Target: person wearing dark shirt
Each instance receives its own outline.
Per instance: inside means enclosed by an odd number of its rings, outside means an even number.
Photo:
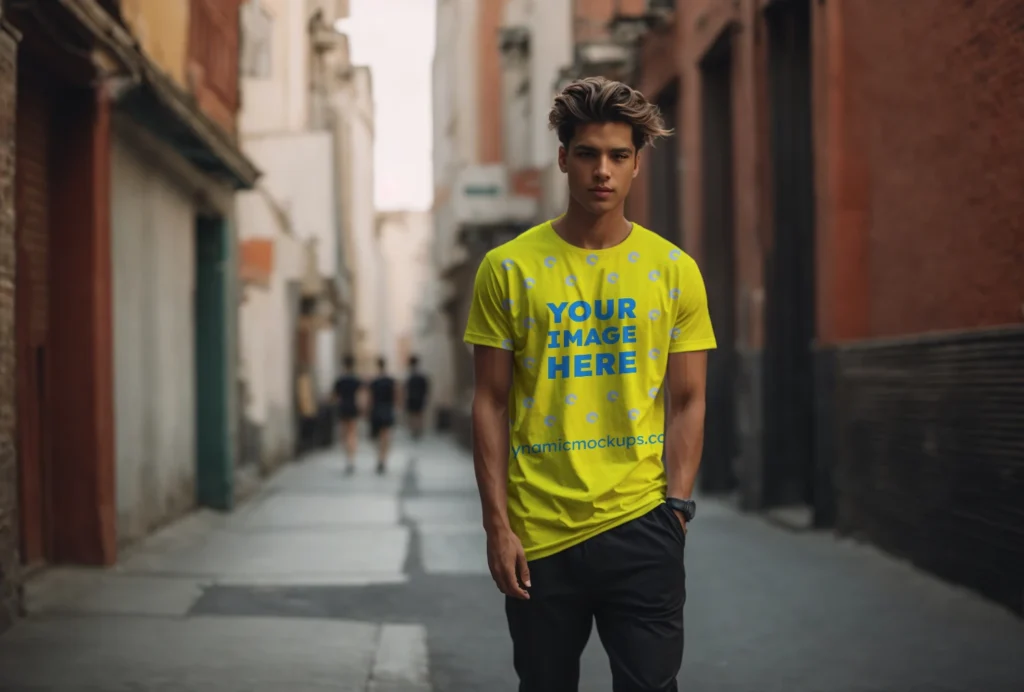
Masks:
[[[418,439],[422,436],[424,411],[429,390],[429,382],[426,376],[418,370],[419,359],[415,355],[410,358],[409,365],[410,373],[405,386],[405,407],[408,418],[408,423],[414,439]]]
[[[344,444],[346,455],[346,473],[353,473],[355,465],[355,457],[358,443],[357,428],[359,413],[358,396],[363,384],[354,371],[354,357],[346,356],[343,363],[344,372],[336,381],[334,387],[334,400],[338,411],[340,430],[340,436]]]
[[[371,436],[378,441],[378,457],[377,472],[381,474],[385,473],[391,430],[395,421],[396,381],[386,373],[386,362],[384,358],[378,358],[379,374],[370,384],[369,388],[371,400],[370,411]]]

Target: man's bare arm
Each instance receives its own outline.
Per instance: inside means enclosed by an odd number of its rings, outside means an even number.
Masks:
[[[506,491],[508,468],[508,400],[511,383],[512,357],[510,352],[495,348],[474,346],[474,363],[475,379],[472,413],[474,466],[483,509],[484,527],[488,532],[508,528]]]
[[[707,355],[705,351],[670,354],[668,363],[667,386],[669,413],[665,449],[669,496],[686,499],[691,496],[701,459],[704,433]]]
[[[484,527],[487,534],[489,568],[496,583],[504,594],[518,598],[528,598],[528,593],[520,586],[520,582],[529,587],[529,574],[521,543],[510,528],[507,511],[507,491],[509,444],[509,426],[508,401],[512,378],[512,354],[505,350],[475,345],[474,356],[475,385],[472,412],[474,468],[482,505]]]

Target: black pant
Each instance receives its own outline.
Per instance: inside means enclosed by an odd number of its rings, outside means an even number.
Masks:
[[[554,555],[530,563],[531,588],[529,601],[506,597],[506,610],[514,652],[514,665],[520,680],[519,692],[577,692],[580,657],[596,620],[598,634],[610,660],[613,679],[613,692],[677,692],[676,677],[681,667],[684,641],[683,608],[685,601],[684,532],[673,510],[663,504],[647,514]]]

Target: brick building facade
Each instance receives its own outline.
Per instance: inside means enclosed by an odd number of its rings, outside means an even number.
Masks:
[[[1024,262],[1024,144],[1020,113],[1024,51],[1013,33],[1024,19],[1021,2],[962,3],[867,0],[690,0],[678,3],[670,22],[658,22],[640,39],[634,83],[657,103],[678,82],[679,101],[668,114],[677,126],[675,173],[649,151],[630,202],[630,216],[678,240],[702,267],[721,347],[709,359],[708,421],[701,485],[707,491],[737,490],[743,508],[807,507],[815,524],[859,535],[936,573],[978,590],[1020,612],[1024,607],[1024,556],[1019,539],[1024,524],[1013,508],[1024,502],[1024,458],[1020,457],[1024,389],[1018,386],[1024,354],[1020,268]],[[970,545],[982,552],[969,560]]]
[[[113,311],[111,230],[113,121],[132,119],[182,149],[195,167],[224,179],[228,207],[234,187],[250,185],[258,174],[229,134],[211,135],[210,117],[198,116],[192,98],[167,84],[168,78],[142,53],[120,18],[118,2],[83,0],[73,3],[3,3],[0,7],[0,132],[4,153],[0,160],[0,519],[0,631],[19,613],[21,584],[35,570],[50,564],[110,565],[116,561],[120,536],[116,522]],[[211,72],[204,83],[223,86]],[[215,322],[218,329],[228,320],[220,311]],[[226,387],[232,376],[228,372],[218,386]]]
[[[833,384],[829,425],[820,436],[834,452],[837,528],[864,537],[936,573],[976,589],[1024,614],[1024,464],[1024,312],[1024,195],[1024,86],[1023,3],[1011,0],[976,3],[889,3],[874,1],[833,3],[817,11],[816,35],[823,33],[827,72],[834,80],[815,114],[824,111],[826,146],[819,149],[824,203],[818,217],[820,248],[845,275],[819,270],[819,332]]]
[[[20,603],[20,574],[17,454],[15,441],[16,427],[16,399],[15,316],[14,167],[15,110],[17,75],[17,32],[6,23],[0,7],[0,149],[3,153],[0,157],[0,631],[5,630],[17,615]]]

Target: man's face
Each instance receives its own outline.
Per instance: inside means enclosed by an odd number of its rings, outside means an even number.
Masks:
[[[562,172],[567,174],[570,194],[575,201],[590,213],[600,215],[620,207],[628,195],[632,182],[638,171],[639,157],[633,144],[631,126],[623,123],[594,123],[579,126],[568,146],[559,148],[559,165]]]

